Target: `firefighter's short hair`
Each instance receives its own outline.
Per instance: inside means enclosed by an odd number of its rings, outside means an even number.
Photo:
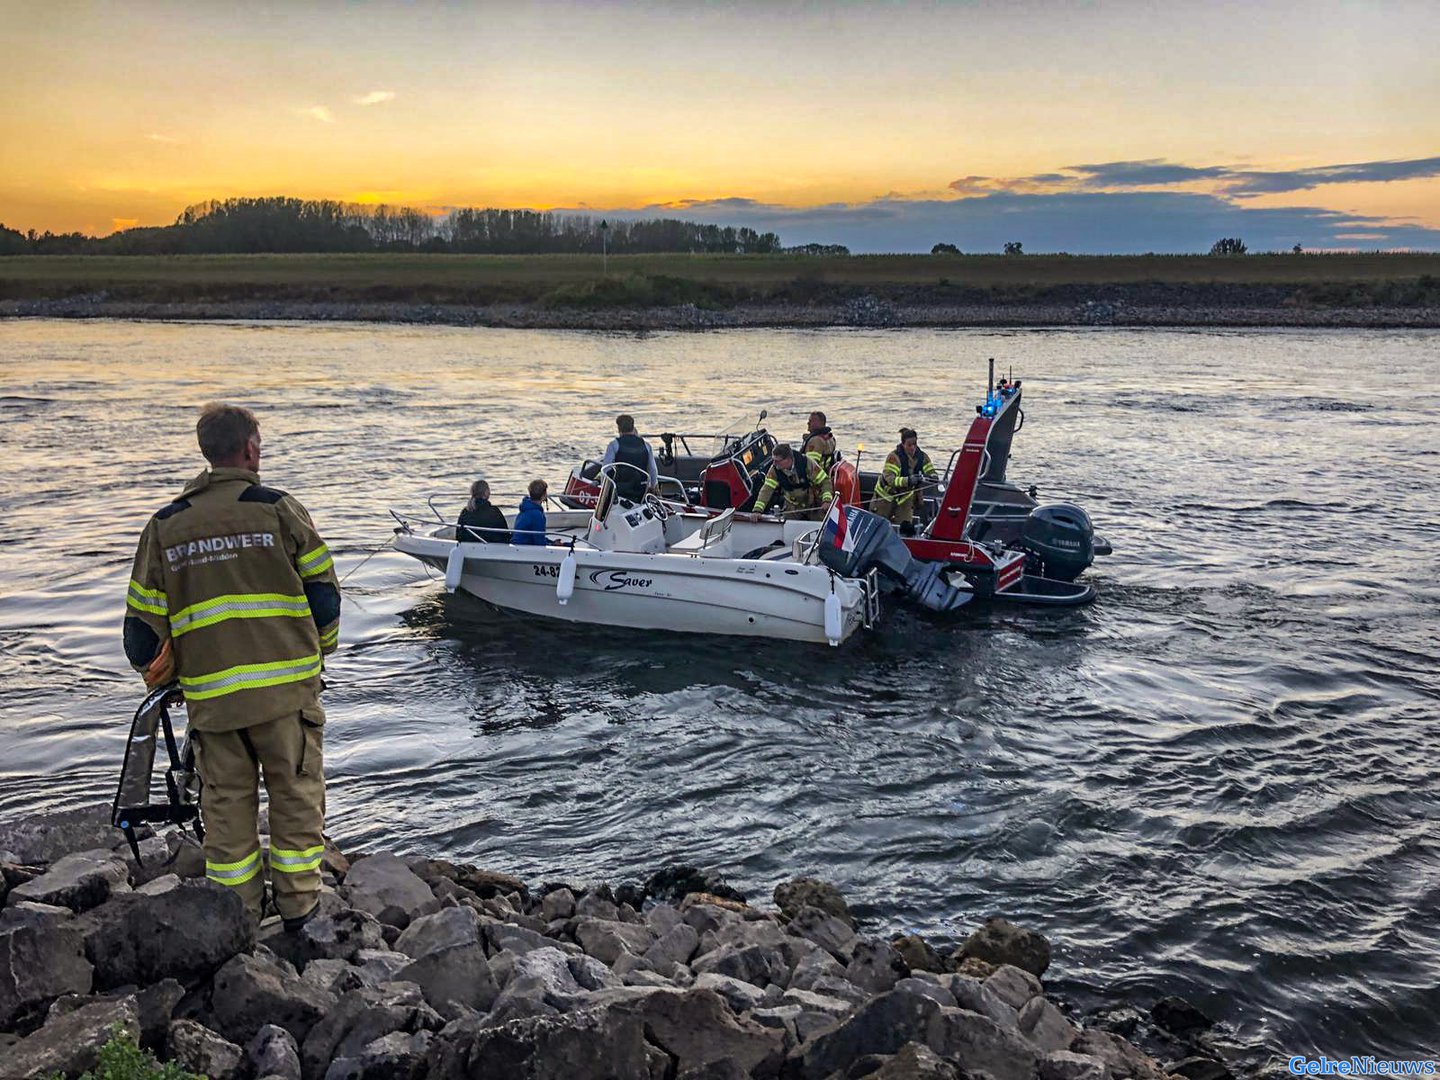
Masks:
[[[216,402],[210,402],[203,406],[196,427],[197,440],[202,454],[212,464],[230,460],[243,451],[248,441],[259,433],[259,423],[254,413],[244,407]]]

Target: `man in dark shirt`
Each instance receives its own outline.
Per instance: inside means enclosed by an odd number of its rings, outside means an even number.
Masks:
[[[472,483],[470,501],[460,515],[456,526],[456,539],[461,542],[471,542],[482,541],[494,543],[511,543],[511,533],[502,512],[489,501],[490,489],[488,482],[482,479]]]

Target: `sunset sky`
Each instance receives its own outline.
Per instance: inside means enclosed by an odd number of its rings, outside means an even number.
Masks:
[[[857,250],[926,250],[938,239],[988,251],[1007,238],[1026,239],[1026,250],[1188,250],[1235,233],[1259,247],[1440,247],[1440,3],[802,3],[181,3],[0,2],[5,61],[0,66],[0,221],[11,227],[106,233],[135,224],[170,224],[183,206],[217,196],[282,194],[413,205],[435,211],[466,205],[677,215],[779,231],[785,243],[842,242]]]

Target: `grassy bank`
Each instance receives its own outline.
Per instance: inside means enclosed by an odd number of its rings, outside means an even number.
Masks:
[[[1240,257],[1180,256],[953,256],[897,255],[852,257],[672,255],[610,257],[606,269],[597,255],[511,256],[386,254],[322,255],[112,256],[15,256],[0,258],[0,300],[48,300],[102,294],[106,300],[157,303],[240,301],[519,305],[580,309],[694,305],[718,310],[746,304],[808,304],[834,302],[865,295],[913,304],[1074,302],[1116,290],[1130,302],[1144,302],[1149,289],[1164,303],[1174,303],[1195,289],[1211,304],[1217,295],[1239,302],[1310,304],[1321,306],[1422,306],[1440,303],[1440,254],[1255,255]]]

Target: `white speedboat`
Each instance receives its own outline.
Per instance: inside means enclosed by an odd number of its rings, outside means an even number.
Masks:
[[[615,497],[613,483],[606,479],[594,509],[548,514],[546,545],[457,541],[454,525],[418,522],[399,514],[395,548],[445,572],[446,589],[463,591],[503,609],[581,623],[697,633],[753,636],[838,645],[878,617],[880,586],[875,572],[847,578],[827,568],[818,558],[819,526],[813,522],[787,522],[782,545],[776,546],[769,531],[756,552],[745,546],[746,523],[736,523],[733,509],[712,518],[680,514],[653,497],[634,505]]]

